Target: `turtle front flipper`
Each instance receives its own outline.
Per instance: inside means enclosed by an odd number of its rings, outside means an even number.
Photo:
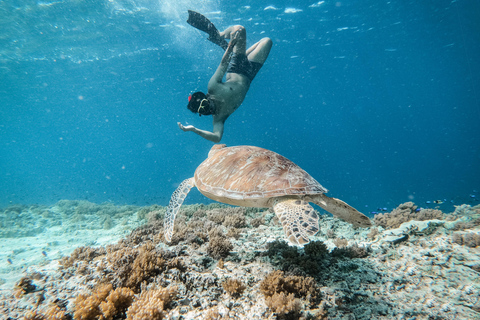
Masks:
[[[298,199],[284,199],[280,198],[275,200],[274,199],[273,208],[275,213],[282,224],[286,237],[290,243],[301,246],[309,242],[309,237],[314,235],[319,231],[318,222],[318,217],[313,208],[309,204],[308,202]]]
[[[310,196],[312,202],[318,205],[335,216],[357,227],[368,227],[372,226],[370,219],[366,216],[349,205],[343,201],[338,199],[329,197],[322,194],[319,194]]]
[[[170,242],[174,231],[174,224],[175,218],[180,208],[189,192],[190,192],[191,188],[195,186],[195,181],[193,177],[183,181],[174,192],[171,198],[165,215],[164,226],[164,235],[167,242]]]

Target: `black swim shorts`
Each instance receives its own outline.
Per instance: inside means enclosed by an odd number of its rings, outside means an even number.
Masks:
[[[228,73],[234,73],[241,74],[247,77],[251,81],[252,81],[260,69],[263,65],[263,64],[256,62],[249,61],[245,54],[237,54],[233,53],[230,63],[227,70]]]

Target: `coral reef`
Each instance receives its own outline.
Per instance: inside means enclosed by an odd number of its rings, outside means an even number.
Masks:
[[[207,253],[213,258],[217,260],[228,256],[229,252],[233,249],[233,245],[229,239],[224,235],[221,229],[216,228],[211,230],[209,234],[209,241],[207,249]]]
[[[480,319],[480,286],[477,281],[480,270],[480,254],[478,250],[479,226],[474,223],[480,213],[477,207],[460,206],[451,214],[439,213],[435,210],[416,210],[413,203],[400,208],[391,223],[388,214],[377,219],[386,225],[366,230],[355,229],[349,224],[329,216],[320,216],[320,231],[315,240],[301,248],[291,246],[283,240],[283,229],[276,223],[273,212],[223,206],[183,206],[178,216],[178,236],[172,244],[163,243],[163,207],[150,206],[140,213],[134,211],[128,219],[141,217],[145,225],[123,234],[119,228],[126,217],[120,212],[111,216],[113,229],[118,231],[117,241],[99,245],[88,239],[61,259],[50,259],[51,251],[41,248],[37,253],[43,257],[42,263],[24,268],[23,279],[0,291],[0,318],[21,319],[276,319],[376,319],[384,320],[402,318],[431,319]],[[89,219],[99,213],[98,207],[79,202],[64,202],[61,209],[84,217],[83,223],[90,229]],[[40,209],[51,214],[52,220],[64,214],[57,206]],[[19,206],[9,210],[10,214],[23,213],[31,207]],[[97,220],[99,233],[112,232],[104,228],[101,213]],[[469,230],[458,228],[460,222],[468,224]],[[62,229],[67,237],[71,224]],[[16,264],[6,265],[15,273]],[[104,205],[107,211],[119,207]]]
[[[6,208],[2,211],[0,211],[0,238],[9,238],[30,236],[34,236],[44,231],[47,226],[61,223],[60,221],[54,222],[51,216],[58,216],[56,213],[51,211],[48,207],[35,205],[31,206],[19,205],[13,205]]]
[[[400,205],[390,213],[384,213],[376,214],[374,218],[374,224],[382,227],[386,229],[391,229],[399,227],[402,223],[407,222],[413,220],[422,221],[436,219],[443,219],[444,215],[441,210],[431,209],[426,209],[416,210],[419,208],[412,202],[407,202]]]
[[[36,290],[36,286],[34,285],[32,280],[28,277],[23,277],[16,283],[14,288],[15,294],[17,298],[21,297],[26,294],[34,292]]]
[[[177,288],[162,288],[160,289],[154,289],[142,292],[138,299],[129,307],[126,313],[127,317],[126,320],[142,320],[146,319],[153,320],[159,320],[163,319],[165,315],[164,311],[168,305],[177,295]]]
[[[353,259],[354,258],[364,258],[368,256],[368,252],[366,248],[358,246],[357,244],[353,244],[352,246],[346,247],[336,248],[331,252],[331,256],[334,257],[340,257]]]
[[[293,293],[287,294],[282,292],[278,293],[275,293],[271,296],[267,296],[265,300],[267,306],[277,317],[277,319],[299,319],[300,315],[301,307],[301,303],[299,299],[295,298]]]
[[[73,304],[74,314],[74,320],[93,320],[98,319],[102,316],[102,312],[99,307],[101,303],[106,301],[107,295],[108,297],[112,290],[113,286],[110,284],[100,284],[93,293],[89,295],[83,294],[78,295]]]
[[[320,280],[324,274],[320,272],[325,267],[334,263],[339,259],[346,259],[363,258],[367,257],[368,253],[366,249],[355,244],[348,247],[335,248],[329,253],[327,247],[322,241],[313,241],[305,246],[303,252],[295,247],[291,247],[284,241],[275,241],[268,244],[266,255],[271,259],[271,263],[278,266],[284,271],[301,272],[314,277]]]
[[[246,287],[241,281],[237,279],[233,279],[229,278],[222,285],[222,286],[229,295],[233,297],[238,297],[243,294],[243,293],[246,288]]]
[[[152,289],[142,292],[137,299],[132,290],[125,288],[119,288],[112,290],[112,284],[102,284],[90,295],[79,295],[74,302],[74,320],[93,320],[97,319],[110,320],[122,318],[133,320],[151,319],[155,320],[164,318],[164,310],[167,306],[175,297],[177,293],[176,288],[168,288]]]
[[[319,290],[314,279],[312,277],[294,276],[293,275],[285,276],[285,272],[277,270],[268,274],[260,284],[260,290],[266,297],[270,297],[277,293],[293,294],[295,297],[304,299],[313,305],[319,298]]]
[[[264,217],[259,217],[251,219],[249,223],[250,223],[250,224],[253,228],[257,228],[261,225],[263,225],[265,224],[265,220]]]
[[[379,233],[380,233],[378,229],[379,228],[374,227],[373,229],[372,227],[367,235],[368,238],[372,240],[374,240]]]
[[[348,240],[347,240],[343,238],[335,238],[333,241],[333,242],[337,248],[343,248],[348,246]]]
[[[480,234],[479,234],[471,232],[465,234],[455,233],[452,235],[452,239],[454,243],[456,243],[460,245],[464,245],[473,248],[480,246]]]
[[[147,242],[136,249],[120,245],[107,247],[107,251],[106,260],[108,263],[104,265],[105,272],[111,272],[111,281],[118,287],[126,287],[138,292],[142,283],[154,277],[162,272],[166,266],[166,261],[162,255],[151,242]]]
[[[75,249],[69,257],[64,257],[60,259],[60,263],[66,268],[72,267],[76,262],[87,261],[91,261],[97,257],[101,256],[106,254],[106,250],[103,248],[95,248],[82,246]]]

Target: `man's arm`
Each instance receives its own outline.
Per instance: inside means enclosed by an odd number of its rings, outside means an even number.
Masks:
[[[229,44],[216,71],[212,77],[211,78],[208,85],[209,88],[214,85],[218,83],[221,83],[226,72],[232,55],[233,49],[236,43],[236,39],[232,39],[229,43]]]
[[[184,126],[179,122],[177,123],[180,128],[181,129],[186,132],[191,131],[206,139],[215,143],[221,142],[220,141],[223,135],[224,127],[224,121],[215,121],[214,119],[213,126],[213,132],[211,132],[204,130],[199,129],[191,125],[185,126]]]

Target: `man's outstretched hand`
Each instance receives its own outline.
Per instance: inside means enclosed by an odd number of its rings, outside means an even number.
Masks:
[[[184,126],[179,122],[177,122],[178,125],[180,129],[184,131],[184,132],[191,131],[192,131],[196,128],[192,125]]]

